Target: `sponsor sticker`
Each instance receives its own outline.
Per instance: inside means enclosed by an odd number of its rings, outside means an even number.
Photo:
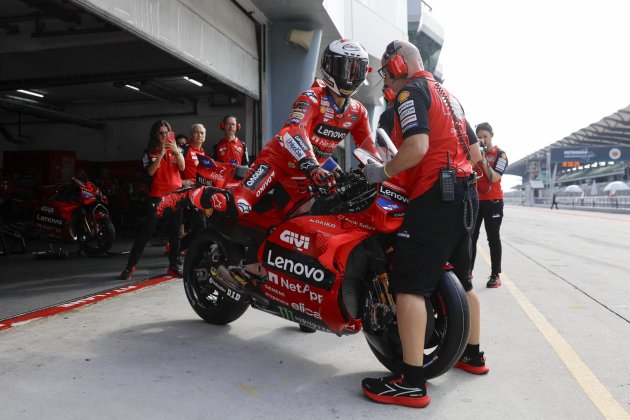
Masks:
[[[305,96],[314,103],[317,103],[317,95],[312,90],[308,90],[304,92],[304,96]]]
[[[240,197],[237,201],[237,206],[242,214],[247,214],[251,212],[251,206],[248,201]]]
[[[404,90],[405,91],[400,92],[398,96],[398,101],[401,103],[405,102],[408,98],[409,98],[410,94],[408,91]]]
[[[263,181],[263,180],[271,170],[271,167],[268,165],[263,163],[247,176],[244,181],[243,184],[246,188],[253,192],[256,190]]]
[[[333,273],[327,270],[316,258],[269,243],[265,246],[263,261],[263,265],[269,270],[275,270],[292,278],[314,286],[328,290],[332,285],[335,277]]]

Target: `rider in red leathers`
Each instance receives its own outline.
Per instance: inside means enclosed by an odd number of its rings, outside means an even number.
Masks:
[[[280,180],[293,176],[306,175],[316,188],[324,192],[334,190],[335,180],[333,173],[321,167],[331,156],[335,148],[348,134],[352,134],[355,144],[359,147],[371,134],[367,112],[363,104],[349,97],[361,86],[370,70],[368,66],[368,54],[359,43],[349,40],[338,40],[332,42],[324,52],[321,65],[324,80],[316,80],[310,89],[303,92],[295,101],[286,124],[275,137],[270,140],[258,156],[245,178],[236,186],[229,190],[223,190],[212,187],[203,187],[192,190],[167,194],[156,208],[157,215],[162,216],[164,212],[174,210],[179,207],[182,200],[190,198],[194,205],[199,208],[242,215],[249,213],[256,202]],[[376,154],[373,139],[370,144]]]

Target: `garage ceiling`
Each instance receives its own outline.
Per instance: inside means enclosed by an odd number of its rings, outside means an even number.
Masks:
[[[0,5],[0,116],[5,125],[15,124],[15,115],[19,116],[20,124],[40,123],[42,120],[76,124],[97,128],[103,124],[103,118],[90,117],[92,107],[115,107],[120,110],[120,105],[160,104],[166,115],[195,107],[200,99],[209,100],[211,106],[231,106],[244,103],[243,95],[156,47],[64,0],[1,0]],[[184,77],[198,81],[202,86],[195,85]],[[38,97],[17,90],[23,90],[44,96]],[[116,118],[126,118],[118,111]]]

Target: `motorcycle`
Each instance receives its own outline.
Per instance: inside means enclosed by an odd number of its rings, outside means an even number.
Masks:
[[[396,178],[377,185],[369,185],[359,168],[338,176],[336,190],[332,195],[311,194],[309,181],[304,177],[294,177],[278,185],[255,205],[252,212],[238,219],[215,217],[211,226],[198,236],[188,249],[185,260],[183,281],[187,298],[194,311],[208,323],[222,325],[235,321],[250,307],[281,317],[307,328],[342,335],[355,334],[362,331],[373,354],[386,368],[395,373],[400,372],[402,363],[402,346],[396,322],[396,303],[389,289],[388,279],[395,235],[402,223],[408,199]],[[424,364],[426,378],[433,378],[446,372],[460,359],[468,340],[470,317],[466,294],[450,267],[445,267],[435,292],[427,301],[428,315]],[[368,160],[383,161],[362,148],[357,148],[354,153],[359,162],[366,164]],[[265,269],[257,273],[249,268],[256,262]],[[229,184],[229,178],[222,178],[218,184]],[[390,140],[388,150],[395,152]],[[380,138],[387,135],[380,130]]]
[[[94,183],[86,179],[72,178],[70,182],[64,185],[37,205],[34,215],[34,224],[33,233],[39,236],[69,242],[78,242],[80,251],[89,256],[96,256],[107,253],[115,241],[115,229],[109,215],[107,207],[109,200]]]

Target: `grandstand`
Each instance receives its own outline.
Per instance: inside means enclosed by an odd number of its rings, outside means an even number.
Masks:
[[[607,185],[614,181],[623,181],[627,186],[630,179],[630,105],[594,123],[573,133],[509,165],[506,174],[522,177],[522,183],[516,191],[506,193],[506,201],[518,201],[522,204],[535,205],[549,204],[553,193],[557,193],[561,204],[576,206],[586,205],[592,207],[621,207],[630,209],[630,191],[604,191]],[[564,191],[572,184],[580,187],[582,193],[568,192]]]

